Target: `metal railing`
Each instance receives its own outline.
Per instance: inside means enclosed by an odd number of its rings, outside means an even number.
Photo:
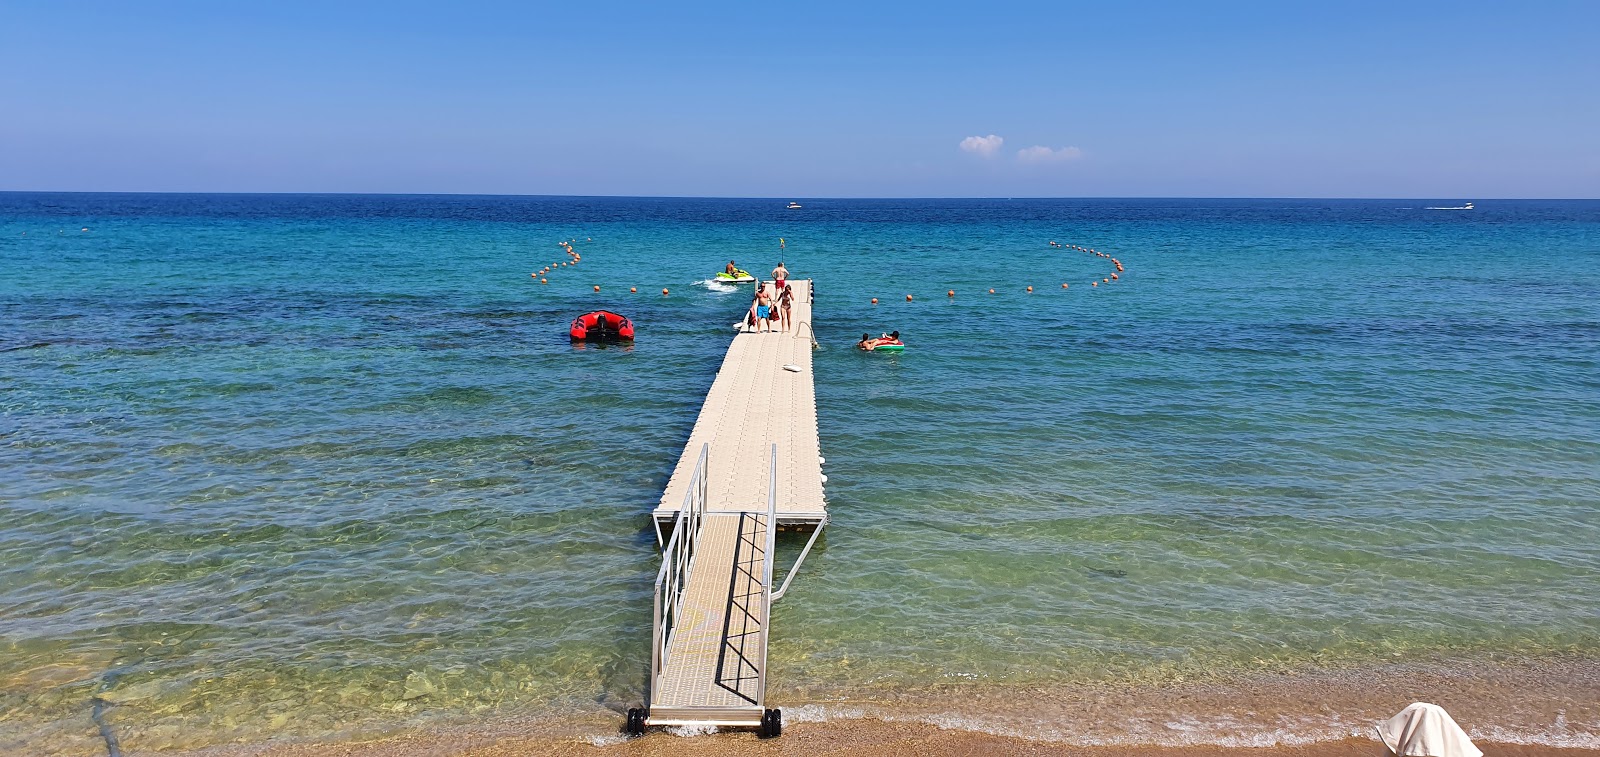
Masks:
[[[708,498],[708,476],[709,442],[702,447],[682,505],[675,520],[672,534],[662,551],[662,563],[655,584],[650,698],[653,702],[660,690],[660,678],[666,667],[668,647],[698,549],[700,533]]]
[[[763,581],[764,568],[767,562],[765,550],[765,524],[758,513],[739,513],[738,518],[738,538],[733,565],[733,574],[722,632],[722,648],[718,656],[715,678],[716,685],[754,705],[760,705],[759,690],[747,692],[745,683],[761,681],[763,660],[753,657],[756,649],[764,649],[765,619],[761,609],[769,593]]]
[[[775,539],[777,528],[776,516],[777,472],[778,448],[774,442],[771,446],[771,463],[769,477],[769,491],[764,552],[761,613],[760,624],[764,634],[770,634],[770,624],[775,544]],[[764,643],[761,649],[760,677],[757,698],[757,704],[764,707],[765,699],[768,644]]]
[[[798,326],[805,326],[813,348],[816,348],[820,346],[814,332],[814,327],[807,321],[801,321],[797,322],[794,339],[801,339],[799,332]]]
[[[799,573],[804,560],[828,523],[828,519],[825,515],[813,530],[806,544],[793,565],[786,574],[786,578],[780,587],[771,593],[769,604],[780,600],[785,594],[795,576]]]

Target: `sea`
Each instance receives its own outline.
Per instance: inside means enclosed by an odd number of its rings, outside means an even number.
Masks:
[[[816,396],[830,523],[773,615],[768,700],[813,720],[853,716],[890,701],[897,717],[965,717],[979,730],[1027,720],[1028,698],[1006,692],[1163,690],[1185,680],[1245,686],[1264,677],[1370,676],[1400,664],[1594,670],[1600,655],[1600,201],[1491,200],[1437,199],[733,199],[501,196],[0,193],[0,753],[104,755],[109,741],[139,753],[285,741],[373,738],[418,727],[561,720],[605,743],[645,695],[658,550],[650,520],[751,294],[710,280],[730,260],[762,277],[779,263],[815,284]],[[1600,717],[1504,724],[1503,739],[1600,747]],[[632,345],[572,344],[567,323],[595,308],[627,314],[638,328]],[[861,334],[898,330],[908,347],[896,355],[853,350]],[[1248,717],[1210,729],[1190,724],[1187,743],[1232,743]],[[1317,697],[1305,696],[1301,728],[1316,731]],[[780,540],[780,575],[805,540]]]

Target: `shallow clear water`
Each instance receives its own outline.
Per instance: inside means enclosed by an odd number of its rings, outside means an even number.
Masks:
[[[39,746],[92,738],[91,699],[145,748],[340,732],[423,716],[445,720],[637,702],[648,666],[649,592],[657,563],[648,521],[746,302],[742,292],[703,283],[730,258],[757,272],[781,260],[817,285],[817,396],[832,524],[774,617],[773,698],[825,697],[830,690],[919,690],[958,680],[1032,685],[1337,667],[1417,654],[1479,659],[1600,652],[1600,222],[1600,202],[1481,201],[1476,212],[1423,210],[1434,201],[1219,200],[803,201],[588,198],[0,194],[0,712],[0,744]],[[634,347],[572,347],[563,330],[572,315],[605,306],[640,324]],[[912,345],[900,356],[850,350],[859,333],[894,329]],[[1116,271],[1106,259],[1048,245],[1050,240],[1108,251],[1127,267],[1117,282],[1089,285]],[[567,238],[584,257],[540,284],[527,274],[562,259]]]

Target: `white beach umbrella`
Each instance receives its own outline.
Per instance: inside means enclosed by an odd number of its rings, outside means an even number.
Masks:
[[[1482,757],[1483,753],[1471,741],[1468,736],[1442,707],[1429,703],[1417,702],[1408,706],[1392,718],[1376,727],[1380,737],[1393,753],[1402,757]]]

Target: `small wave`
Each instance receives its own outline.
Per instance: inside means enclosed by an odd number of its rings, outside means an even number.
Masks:
[[[1519,728],[1496,726],[1469,729],[1469,735],[1472,739],[1498,743],[1534,746],[1545,746],[1575,749],[1600,749],[1600,735],[1572,729],[1568,724],[1565,710],[1557,713],[1552,725],[1539,728]]]
[[[884,721],[923,722],[944,730],[980,733],[1035,742],[1066,744],[1084,747],[1113,747],[1139,744],[1173,748],[1207,746],[1230,748],[1259,748],[1285,746],[1303,746],[1322,741],[1333,741],[1362,736],[1366,731],[1340,723],[1321,724],[1303,723],[1293,730],[1280,727],[1255,728],[1232,718],[1224,718],[1212,722],[1187,717],[1178,722],[1129,721],[1120,732],[1044,725],[1034,721],[1014,718],[946,712],[937,714],[901,716],[897,715],[880,716]]]
[[[675,736],[684,737],[695,737],[715,734],[718,730],[716,726],[712,725],[684,725],[682,726],[671,726],[664,729],[669,733]]]
[[[727,284],[714,280],[702,280],[693,282],[695,285],[699,285],[713,292],[730,293],[738,291],[739,287],[731,284]]]
[[[826,722],[837,719],[848,720],[856,720],[868,718],[869,714],[865,709],[858,707],[849,707],[827,706],[816,704],[808,704],[784,708],[784,719],[786,723],[818,722]]]

